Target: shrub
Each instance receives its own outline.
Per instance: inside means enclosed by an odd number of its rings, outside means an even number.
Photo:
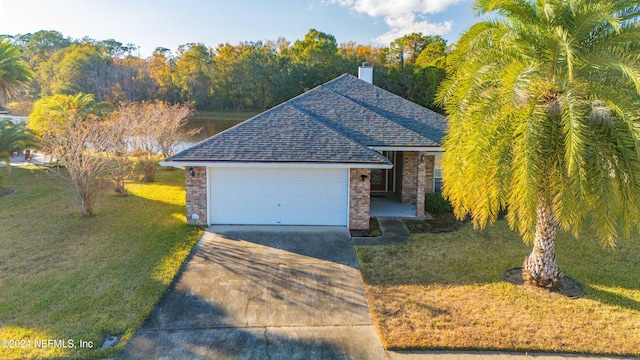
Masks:
[[[452,213],[453,209],[451,203],[443,197],[441,193],[426,193],[425,196],[425,211],[429,213],[434,214]]]
[[[157,173],[158,167],[158,162],[163,159],[157,154],[147,154],[139,159],[139,164],[143,171],[144,175],[142,178],[147,182],[154,182]]]

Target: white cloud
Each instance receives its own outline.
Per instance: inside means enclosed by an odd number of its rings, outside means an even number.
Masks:
[[[427,14],[434,14],[444,11],[447,7],[462,0],[330,0],[332,2],[348,8],[358,13],[366,14],[372,17],[382,16],[385,22],[389,27],[389,31],[375,39],[377,41],[382,44],[388,44],[395,39],[404,35],[415,32],[420,32],[426,35],[443,35],[451,31],[453,25],[453,21],[446,21],[438,23],[431,23],[420,17]]]
[[[437,13],[445,10],[448,6],[459,2],[459,0],[333,0],[331,1],[342,6],[351,8],[359,13],[364,13],[371,16],[379,16],[383,15],[398,16],[410,13]]]
[[[424,20],[420,21],[416,20],[416,15],[412,13],[408,13],[400,16],[385,16],[385,23],[391,28],[388,32],[380,36],[375,39],[378,43],[386,45],[390,43],[394,40],[407,34],[414,33],[421,33],[425,35],[444,35],[451,31],[453,24],[452,20],[439,23],[430,23]]]

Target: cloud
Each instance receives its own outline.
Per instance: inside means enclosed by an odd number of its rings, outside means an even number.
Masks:
[[[425,20],[420,21],[416,20],[416,15],[412,13],[408,13],[400,16],[385,16],[385,23],[391,27],[389,31],[375,39],[379,44],[389,44],[394,40],[407,34],[414,33],[421,33],[425,35],[443,35],[449,33],[453,25],[453,21],[446,21],[439,23],[430,23]]]
[[[359,13],[364,13],[370,16],[397,16],[404,15],[408,13],[425,13],[429,14],[438,13],[444,10],[450,5],[455,4],[461,0],[333,0],[332,2],[336,3],[342,6],[351,8]]]
[[[423,15],[440,13],[446,9],[450,5],[457,3],[462,0],[331,0],[331,2],[351,9],[351,10],[361,14],[366,14],[372,17],[382,16],[385,22],[389,27],[389,31],[374,40],[382,44],[388,44],[395,39],[409,33],[416,32],[420,32],[426,35],[443,35],[451,31],[453,25],[453,21],[447,21],[436,23],[429,23]]]

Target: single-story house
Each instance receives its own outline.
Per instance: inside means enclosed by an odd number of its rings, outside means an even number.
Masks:
[[[371,209],[371,194],[377,192],[395,195],[400,203],[415,205],[415,217],[423,217],[425,193],[436,191],[440,185],[439,157],[442,152],[442,139],[448,124],[445,117],[376,86],[372,84],[372,67],[364,66],[359,69],[359,77],[346,74],[302,94],[166,159],[160,164],[186,169],[186,214],[189,223],[201,225],[222,224],[248,224],[327,225],[346,226],[353,229],[368,229]]]

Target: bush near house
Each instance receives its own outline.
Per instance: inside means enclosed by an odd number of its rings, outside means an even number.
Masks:
[[[425,193],[425,211],[430,214],[437,214],[452,213],[453,209],[451,203],[442,196],[442,193],[434,192],[436,193]]]

